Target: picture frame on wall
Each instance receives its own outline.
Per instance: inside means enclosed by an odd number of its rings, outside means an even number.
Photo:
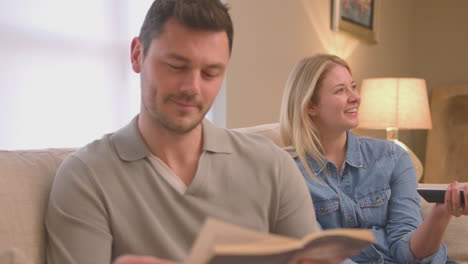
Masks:
[[[378,43],[379,13],[381,0],[332,0],[332,5],[331,24],[332,30],[345,32],[370,43]]]

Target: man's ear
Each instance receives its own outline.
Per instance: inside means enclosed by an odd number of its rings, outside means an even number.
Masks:
[[[140,38],[139,37],[135,37],[132,41],[131,46],[131,62],[132,68],[134,72],[139,73],[141,72],[141,65],[143,57],[143,45]]]

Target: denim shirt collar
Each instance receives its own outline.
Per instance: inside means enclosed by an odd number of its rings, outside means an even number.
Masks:
[[[362,154],[360,146],[360,141],[359,137],[355,136],[352,132],[348,130],[347,133],[347,147],[345,161],[348,165],[355,167],[363,167]]]
[[[360,146],[359,137],[355,136],[352,132],[348,130],[347,132],[346,153],[344,162],[353,167],[363,167],[362,156]],[[320,165],[317,161],[310,156],[307,156],[307,160],[310,167],[314,175],[319,175],[324,169],[324,167]],[[327,164],[332,161],[330,161],[324,157],[322,157],[325,164]]]

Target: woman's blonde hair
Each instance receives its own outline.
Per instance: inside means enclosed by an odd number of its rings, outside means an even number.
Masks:
[[[327,72],[335,65],[340,65],[346,68],[351,73],[349,65],[342,59],[334,55],[324,54],[318,54],[314,56],[304,58],[297,63],[289,74],[285,87],[280,114],[280,129],[281,137],[286,146],[293,146],[300,161],[306,170],[310,177],[317,181],[316,175],[314,175],[307,161],[308,155],[315,160],[322,166],[325,166],[322,156],[324,154],[319,135],[316,125],[310,117],[308,111],[310,102],[315,104],[318,103],[318,91]]]

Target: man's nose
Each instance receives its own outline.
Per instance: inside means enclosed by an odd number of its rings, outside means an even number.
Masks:
[[[201,73],[198,71],[192,71],[187,73],[184,77],[185,78],[180,89],[180,91],[185,93],[187,94],[194,95],[200,93],[200,91],[202,79]]]

